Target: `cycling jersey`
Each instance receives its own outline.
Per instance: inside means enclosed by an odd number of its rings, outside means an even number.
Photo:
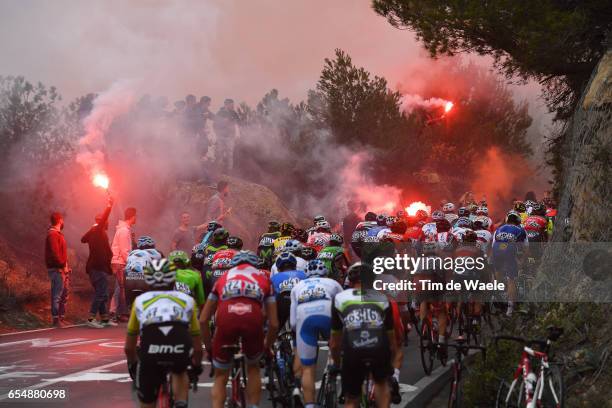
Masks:
[[[262,260],[266,267],[270,267],[272,263],[273,256],[274,250],[274,240],[280,237],[280,232],[274,232],[270,233],[265,233],[260,237],[257,250],[257,254]]]
[[[232,355],[225,347],[237,343],[238,339],[242,338],[243,350],[249,362],[258,361],[263,351],[264,331],[264,319],[262,311],[264,303],[275,301],[270,280],[265,272],[247,264],[242,264],[229,270],[216,281],[209,298],[218,302],[216,314],[216,328],[213,340],[213,362],[216,367],[225,369],[230,368]]]
[[[477,245],[481,250],[484,254],[487,254],[492,240],[492,235],[490,231],[486,230],[476,230],[474,231],[477,236]]]
[[[308,236],[307,244],[312,247],[318,252],[329,244],[329,239],[330,241],[331,234],[327,232],[314,232]]]
[[[273,241],[273,256],[275,257],[279,255],[285,247],[286,242],[292,239],[292,237],[290,236],[280,236]]]
[[[323,261],[329,272],[329,277],[340,282],[344,274],[348,267],[348,260],[345,254],[343,247],[337,246],[327,246],[320,251],[317,258]]]
[[[367,230],[367,231],[363,239],[364,244],[365,243],[376,243],[381,242],[381,237],[385,235],[383,234],[386,232],[390,232],[390,229],[386,226],[381,226],[377,225]]]
[[[279,327],[283,327],[289,318],[291,306],[291,290],[302,280],[306,279],[306,276],[304,272],[300,270],[294,270],[292,271],[286,271],[277,273],[271,277],[271,282],[276,296],[277,306],[277,311],[279,319]]]
[[[175,285],[174,290],[184,293],[192,297],[196,301],[196,305],[199,307],[203,306],[205,299],[203,284],[201,274],[195,270],[189,269],[178,269],[176,272]]]
[[[370,372],[375,382],[380,382],[389,377],[393,372],[390,361],[391,357],[388,338],[388,334],[394,332],[394,323],[390,303],[384,294],[372,290],[364,291],[353,289],[348,289],[335,296],[332,309],[332,332],[343,332],[342,387],[345,393],[353,397],[360,395],[363,381]]]
[[[520,244],[524,245],[528,245],[527,235],[525,231],[522,227],[510,224],[504,224],[497,229],[494,234],[492,246],[493,264],[495,269],[503,273],[509,278],[513,279],[517,277],[518,273],[518,262],[517,257]]]
[[[533,215],[526,218],[524,226],[529,242],[542,242],[547,241],[547,230],[548,222],[546,218],[541,216]]]
[[[439,251],[444,252],[452,252],[456,245],[456,239],[454,235],[450,232],[440,232],[436,234],[435,239]]]
[[[299,282],[291,291],[291,301],[290,322],[292,329],[296,330],[297,351],[303,365],[312,365],[317,363],[317,343],[319,336],[329,338],[331,319],[332,300],[335,295],[342,291],[342,287],[334,279],[313,277]]]
[[[176,291],[152,291],[139,295],[135,300],[131,312],[127,328],[128,335],[136,336],[148,325],[153,324],[178,322],[189,326],[190,334],[195,336],[200,334],[200,326],[197,317],[196,305],[194,299],[188,295],[184,293]]]
[[[437,234],[437,227],[435,222],[430,222],[422,226],[422,236],[427,237],[435,237]]]

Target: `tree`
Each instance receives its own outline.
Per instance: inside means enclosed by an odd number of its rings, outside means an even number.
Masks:
[[[471,52],[492,56],[498,69],[509,78],[536,79],[545,87],[544,95],[552,112],[556,111],[558,118],[567,118],[573,109],[580,93],[596,64],[605,51],[605,36],[612,26],[612,2],[605,0],[557,0],[523,1],[494,0],[485,2],[478,0],[373,0],[373,9],[396,27],[413,29],[433,58],[440,55],[453,55],[460,52]]]

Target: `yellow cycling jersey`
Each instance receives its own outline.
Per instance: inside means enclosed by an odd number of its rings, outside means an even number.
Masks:
[[[275,256],[279,254],[285,246],[286,242],[292,239],[292,237],[288,236],[282,236],[278,238],[277,238],[273,241],[274,253]]]
[[[137,336],[143,328],[150,324],[161,323],[182,322],[189,325],[190,335],[195,336],[200,335],[200,327],[198,322],[195,302],[192,297],[184,293],[176,291],[151,291],[139,295],[134,301],[127,328],[129,335]]]

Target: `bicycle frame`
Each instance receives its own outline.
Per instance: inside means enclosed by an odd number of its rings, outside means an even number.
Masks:
[[[539,404],[541,400],[545,384],[545,371],[549,368],[548,357],[547,353],[534,350],[530,347],[525,346],[522,353],[520,362],[515,372],[513,381],[511,385],[506,400],[506,404],[518,382],[518,380],[522,378],[524,386],[526,404],[526,408],[536,408]],[[528,381],[528,376],[532,373],[531,358],[536,358],[540,360],[540,366],[535,386],[534,388]],[[559,403],[559,399],[555,392],[554,387],[550,387],[557,404]]]

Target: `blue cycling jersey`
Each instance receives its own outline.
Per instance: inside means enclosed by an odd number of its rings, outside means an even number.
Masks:
[[[302,280],[306,279],[306,275],[303,271],[299,270],[294,270],[292,271],[286,271],[277,273],[270,278],[272,283],[273,288],[276,295],[287,292],[290,293],[294,286]]]
[[[502,254],[515,256],[518,250],[517,243],[527,244],[527,235],[525,230],[519,226],[511,224],[504,224],[496,230],[493,236],[493,243],[492,247],[493,251],[496,255],[502,255]]]

